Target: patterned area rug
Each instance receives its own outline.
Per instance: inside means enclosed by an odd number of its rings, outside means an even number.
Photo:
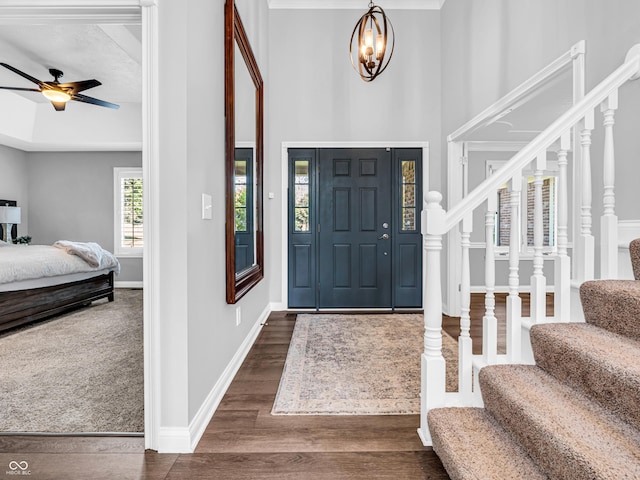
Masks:
[[[3,334],[0,340],[0,432],[142,432],[144,427],[143,362],[143,319],[142,290],[116,289],[114,302],[108,303],[106,299],[97,301],[90,306],[23,328]]]
[[[297,319],[272,414],[277,415],[370,415],[415,414],[420,412],[420,364],[423,347],[424,320],[422,314],[300,314]],[[457,391],[457,342],[445,333],[443,339],[443,354],[447,362],[447,391]]]

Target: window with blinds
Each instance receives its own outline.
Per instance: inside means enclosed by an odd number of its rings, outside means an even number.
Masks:
[[[115,229],[114,251],[117,256],[142,256],[144,241],[143,202],[143,184],[141,168],[114,168]]]

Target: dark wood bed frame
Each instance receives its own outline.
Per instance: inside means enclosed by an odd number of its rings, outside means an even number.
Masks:
[[[7,292],[0,292],[0,332],[27,323],[43,319],[63,312],[67,310],[87,305],[96,300],[107,297],[110,302],[114,300],[114,271],[87,279],[58,285],[39,288]]]
[[[114,272],[97,275],[88,279],[51,286],[39,288],[6,292],[0,292],[0,332],[7,330],[14,327],[46,318],[71,309],[87,305],[96,300],[107,297],[110,302],[114,300]],[[0,205],[16,206],[18,202],[11,200],[0,200]],[[16,232],[14,224],[12,231],[15,239]]]

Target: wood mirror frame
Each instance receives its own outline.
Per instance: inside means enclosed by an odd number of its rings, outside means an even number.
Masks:
[[[225,7],[225,104],[226,126],[226,160],[225,165],[226,187],[225,213],[226,219],[226,299],[228,304],[234,304],[264,277],[263,197],[263,85],[263,81],[234,0],[226,0]],[[236,273],[235,230],[235,109],[235,45],[236,43],[255,86],[256,141],[255,154],[255,190],[254,194],[255,204],[254,220],[255,224],[255,263],[250,267]]]

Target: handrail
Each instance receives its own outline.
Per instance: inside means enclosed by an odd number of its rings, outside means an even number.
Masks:
[[[484,110],[448,136],[446,141],[451,142],[459,140],[462,136],[471,132],[487,124],[495,117],[501,114],[530,92],[566,67],[577,56],[585,53],[585,41],[582,40],[571,47],[571,49],[562,55],[493,104]]]
[[[582,119],[590,110],[594,109],[617,89],[640,72],[640,54],[629,59],[593,89],[580,101],[574,105],[542,132],[495,173],[484,181],[457,204],[449,209],[446,213],[443,222],[436,222],[431,229],[427,222],[426,229],[427,234],[443,234],[449,231],[463,219],[467,213],[474,210],[502,185],[513,177],[517,171],[521,170],[540,153],[545,151],[551,145],[566,131],[570,129]]]

